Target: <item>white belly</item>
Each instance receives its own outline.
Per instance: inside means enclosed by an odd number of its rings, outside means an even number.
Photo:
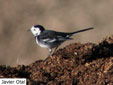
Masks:
[[[38,41],[36,37],[36,43],[41,47],[45,48],[49,48],[49,46],[41,43],[39,42]]]

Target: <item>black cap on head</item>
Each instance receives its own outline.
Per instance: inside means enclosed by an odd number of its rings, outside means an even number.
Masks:
[[[35,28],[39,28],[42,32],[43,31],[45,30],[43,26],[41,25],[34,25]]]

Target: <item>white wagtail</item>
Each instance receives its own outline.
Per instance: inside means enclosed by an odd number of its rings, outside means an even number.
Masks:
[[[40,46],[44,48],[49,48],[50,53],[49,54],[48,56],[52,55],[56,50],[60,44],[67,40],[71,40],[74,38],[70,38],[72,35],[77,33],[89,30],[94,29],[92,28],[83,29],[81,30],[69,33],[62,32],[58,32],[51,30],[45,30],[45,28],[43,26],[39,25],[36,25],[32,26],[33,27],[29,30],[27,31],[31,31],[35,37],[36,41],[36,43]],[[53,53],[52,54],[52,49],[55,48]]]

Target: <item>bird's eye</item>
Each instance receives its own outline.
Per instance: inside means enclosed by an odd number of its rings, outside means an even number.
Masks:
[[[36,29],[33,30],[36,31]]]

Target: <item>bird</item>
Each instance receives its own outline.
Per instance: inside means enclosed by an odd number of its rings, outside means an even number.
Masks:
[[[52,30],[47,30],[41,25],[35,25],[31,27],[32,28],[27,31],[31,31],[35,38],[36,42],[40,47],[47,48],[49,49],[49,53],[47,57],[51,56],[57,49],[59,46],[60,45],[65,41],[69,40],[73,40],[74,39],[70,37],[73,36],[75,34],[86,31],[93,29],[93,27],[88,28],[73,32],[59,32]],[[54,48],[54,52],[53,50]]]

